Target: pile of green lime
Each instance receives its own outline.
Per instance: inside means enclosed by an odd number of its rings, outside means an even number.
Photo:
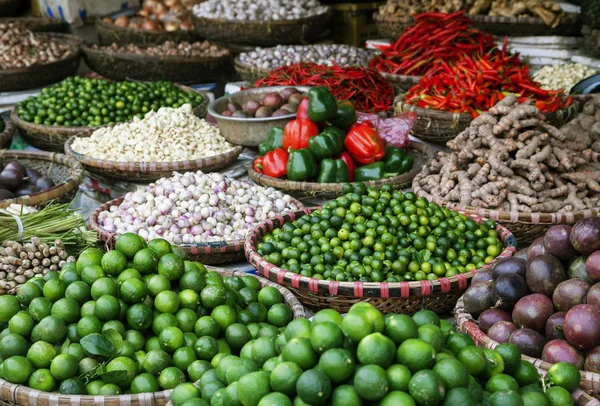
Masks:
[[[469,335],[455,332],[449,324],[427,309],[412,316],[395,314],[383,315],[368,303],[358,303],[353,306],[345,317],[330,309],[318,311],[312,321],[302,318],[294,319],[278,337],[260,335],[243,346],[239,355],[219,354],[196,376],[197,382],[178,385],[171,394],[172,406],[305,406],[309,405],[354,406],[368,405],[389,406],[477,406],[566,406],[574,404],[570,393],[578,387],[580,376],[576,367],[568,363],[557,363],[543,380],[532,363],[521,360],[519,349],[513,344],[501,344],[494,350],[476,347]]]
[[[252,276],[222,277],[218,272],[208,272],[202,264],[184,260],[180,251],[162,239],[155,239],[146,244],[140,236],[130,233],[119,236],[114,250],[105,253],[93,247],[82,252],[76,262],[65,265],[60,273],[52,272],[43,277],[35,277],[19,287],[16,296],[6,295],[0,297],[0,378],[46,392],[56,391],[66,394],[115,395],[125,393],[133,394],[171,389],[183,382],[195,381],[217,355],[238,354],[247,342],[260,336],[275,337],[293,318],[292,310],[284,301],[279,290],[271,286],[261,287],[258,279]]]
[[[391,185],[385,185],[379,190],[367,188],[361,183],[344,185],[344,195],[326,204],[322,208],[274,230],[265,236],[257,247],[258,252],[268,261],[287,270],[304,276],[336,281],[397,282],[428,279],[433,280],[475,270],[495,259],[503,250],[493,221],[489,220],[477,223],[463,214],[442,207],[410,192],[406,193],[393,189]]]

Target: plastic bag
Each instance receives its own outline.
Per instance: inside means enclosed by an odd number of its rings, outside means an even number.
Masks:
[[[413,112],[408,112],[395,116],[387,118],[383,118],[376,114],[358,112],[358,123],[367,120],[373,123],[386,146],[392,146],[401,148],[407,150],[410,144],[409,134],[416,120],[416,114]]]

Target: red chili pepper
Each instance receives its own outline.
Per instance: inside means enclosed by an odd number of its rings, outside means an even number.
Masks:
[[[263,173],[268,176],[276,178],[279,178],[285,175],[287,171],[288,152],[280,148],[274,150],[267,153],[262,161]]]
[[[307,119],[297,118],[296,119],[288,122],[284,128],[282,143],[283,149],[287,151],[290,148],[297,150],[304,148],[308,148],[308,143],[310,138],[319,134],[319,128],[315,123]]]
[[[264,173],[263,166],[264,156],[262,157],[257,157],[254,161],[253,167],[254,171],[255,171],[262,174]]]
[[[345,162],[348,169],[349,177],[349,181],[352,182],[354,181],[354,172],[356,168],[356,164],[354,160],[350,154],[348,152],[344,151],[336,159],[340,159]]]
[[[372,163],[383,158],[384,154],[384,147],[382,139],[378,134],[372,123],[368,121],[363,121],[362,123],[352,126],[345,139],[345,145],[347,150],[354,159],[356,161],[363,164],[367,164]]]

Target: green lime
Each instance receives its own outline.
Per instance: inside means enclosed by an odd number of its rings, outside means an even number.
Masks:
[[[226,290],[222,286],[212,285],[208,285],[202,290],[200,295],[203,307],[209,309],[213,309],[220,305],[224,304],[226,300]],[[266,316],[266,309],[265,311],[265,318]]]
[[[150,393],[159,391],[160,389],[157,378],[149,373],[142,373],[133,378],[130,385],[130,389],[132,394],[146,393]]]
[[[336,324],[341,327],[343,319],[339,312],[332,309],[322,309],[316,313],[313,317],[312,322],[314,324],[320,323],[325,321],[332,322]]]
[[[521,396],[525,406],[551,406],[550,402],[544,393],[534,392],[527,393],[522,393]]]
[[[470,376],[469,379],[469,384],[468,389],[470,393],[472,398],[477,402],[479,403],[483,401],[484,396],[484,392],[482,387],[478,381],[472,376]]]
[[[179,279],[184,274],[185,268],[184,262],[177,254],[173,253],[169,253],[162,256],[158,262],[158,274],[166,276],[171,281]]]
[[[177,318],[173,314],[167,313],[162,313],[157,315],[154,319],[152,323],[152,329],[155,335],[159,336],[164,329],[168,327],[177,327],[178,325]]]
[[[51,309],[51,314],[64,320],[68,324],[74,323],[78,321],[80,317],[80,307],[77,301],[73,299],[67,298],[62,298],[54,303]]]
[[[138,270],[142,275],[152,274],[156,272],[159,259],[153,251],[148,248],[145,248],[138,251],[135,255],[133,261],[134,269]]]
[[[104,396],[113,396],[120,395],[122,391],[121,392],[121,388],[117,385],[112,383],[107,383],[109,384],[105,384],[100,388],[99,393],[99,395]]]
[[[383,398],[379,404],[381,406],[416,406],[416,404],[412,398],[407,393],[400,391],[391,391]]]
[[[16,294],[16,298],[19,303],[24,306],[29,306],[30,304],[35,298],[42,297],[43,292],[41,288],[32,282],[28,282],[17,287]],[[4,308],[0,302],[0,309]],[[3,316],[0,311],[0,320]],[[14,308],[14,300],[12,305]]]
[[[69,354],[58,354],[52,361],[50,365],[50,370],[52,374],[56,379],[60,381],[72,378],[77,374],[78,368],[78,360],[73,356]]]
[[[118,237],[115,243],[115,249],[119,251],[125,255],[129,259],[133,259],[137,252],[144,248],[145,244],[142,238],[137,235],[133,233],[125,233]]]
[[[154,301],[154,305],[155,309],[162,313],[168,313],[175,314],[180,306],[180,300],[178,296],[175,292],[169,291],[162,291],[155,297]]]
[[[126,375],[122,376],[119,380],[113,383],[117,384],[120,388],[125,389],[129,388],[132,381],[138,373],[138,366],[136,362],[130,358],[121,356],[113,359],[106,365],[106,372],[121,371],[126,371]]]
[[[82,345],[78,343],[70,343],[67,349],[68,350],[61,352],[71,355],[76,358],[77,362],[79,363],[84,357],[84,351]]]
[[[360,363],[364,365],[371,364],[375,364],[385,368],[392,364],[396,356],[396,347],[393,341],[389,338],[380,333],[372,333],[361,340],[358,345],[357,350],[357,357]],[[313,328],[313,332],[319,326],[319,324]]]
[[[294,362],[304,370],[307,370],[314,367],[318,361],[317,355],[313,349],[309,339],[305,338],[294,338],[287,343],[282,352],[282,360],[288,362]]]
[[[273,357],[278,355],[275,346],[275,342],[272,338],[268,337],[260,337],[254,341],[251,350],[251,355],[252,359],[256,362],[259,367],[262,367],[265,362],[269,359]]]
[[[198,319],[194,325],[194,332],[197,337],[210,336],[214,338],[218,338],[221,330],[219,324],[210,316],[203,316]]]
[[[194,270],[186,271],[179,280],[179,286],[181,290],[190,289],[200,294],[206,286],[206,282],[203,273],[196,269]]]
[[[477,406],[477,402],[472,398],[471,394],[468,389],[462,388],[455,388],[448,391],[444,399],[443,406],[452,406],[456,405],[473,406]]]
[[[311,323],[308,319],[304,318],[298,318],[291,321],[286,327],[284,335],[286,340],[291,340],[292,338],[301,337],[310,338],[311,330]],[[313,324],[315,324],[314,317],[313,319]],[[341,326],[341,321],[340,324],[335,325]]]
[[[216,339],[210,336],[205,336],[198,338],[194,348],[198,357],[198,359],[202,360],[211,361],[214,356],[218,353],[218,344]]]
[[[34,321],[39,322],[44,318],[51,315],[52,302],[47,299],[42,297],[39,297],[32,300],[31,304],[29,305],[28,312]],[[2,304],[1,299],[0,301],[0,311],[5,308]],[[0,299],[6,297],[13,297],[8,295],[0,296]]]
[[[91,286],[97,280],[106,276],[106,274],[103,270],[99,265],[91,265],[85,267],[81,272],[81,280]]]
[[[182,406],[187,400],[200,397],[201,395],[200,390],[193,384],[188,382],[180,384],[175,388],[171,394],[171,402],[173,406]]]
[[[418,404],[433,405],[440,403],[445,395],[445,391],[444,384],[436,373],[431,370],[421,370],[414,374],[409,383],[409,392],[412,397]]]
[[[127,330],[124,339],[132,345],[134,352],[140,351],[144,348],[145,342],[146,341],[144,335],[140,332],[136,330]]]
[[[66,269],[68,270],[62,270],[60,273],[59,279],[63,280],[67,286],[76,281],[80,281],[81,279],[80,275],[75,271],[77,270],[72,270]]]
[[[506,391],[500,391],[495,393],[491,395],[488,401],[488,406],[524,406],[524,403],[519,393],[511,390]],[[561,403],[562,406],[567,404]]]
[[[4,359],[14,356],[24,356],[27,354],[29,347],[27,340],[22,336],[17,334],[11,333],[1,338],[0,343],[0,357]]]
[[[412,375],[409,369],[404,365],[398,364],[394,364],[387,368],[386,372],[386,376],[388,380],[390,387],[390,391],[397,391],[408,392],[408,385]]]
[[[421,310],[413,315],[412,317],[416,324],[419,326],[430,324],[437,325],[435,326],[440,327],[440,319],[438,315],[434,312],[430,310]]]
[[[441,351],[444,346],[445,340],[444,336],[441,330],[438,326],[431,324],[427,324],[418,327],[419,339],[430,344],[437,352]]]
[[[519,386],[516,380],[512,376],[504,374],[498,374],[493,376],[487,381],[484,389],[488,392],[493,393],[500,391],[509,391],[507,390],[519,391]]]
[[[94,313],[96,317],[103,321],[106,321],[118,318],[121,309],[119,301],[115,296],[109,295],[103,295],[96,300]]]
[[[96,368],[99,364],[99,363],[96,359],[89,357],[87,357],[79,361],[78,370],[78,375],[82,375],[87,373],[91,371]]]
[[[435,349],[429,344],[419,339],[408,339],[401,344],[397,349],[396,358],[397,362],[405,365],[414,373],[423,369],[427,369],[432,367],[435,360]]]
[[[558,362],[551,366],[548,371],[546,377],[553,385],[562,387],[568,391],[572,392],[579,387],[581,376],[577,367],[571,363],[565,362]]]
[[[183,347],[179,348],[174,352],[173,357],[173,362],[176,367],[185,372],[193,362],[197,360],[196,354],[193,348],[187,347]]]
[[[164,390],[174,389],[178,385],[186,381],[185,374],[180,370],[176,367],[172,366],[165,369],[160,373],[158,381],[161,388]]]
[[[47,342],[43,341],[39,341],[34,343],[33,343],[27,352],[27,359],[31,362],[34,367],[38,369],[43,368],[48,368],[52,360],[56,355],[56,351],[53,345]]]
[[[385,326],[384,331],[386,336],[390,338],[398,345],[410,338],[418,338],[418,327],[414,320],[407,315],[397,314],[393,314],[385,319]]]
[[[74,378],[70,378],[62,382],[58,390],[59,393],[69,395],[83,395],[87,393],[86,385],[79,379]],[[101,394],[100,390],[98,394]]]
[[[209,362],[204,360],[196,360],[189,365],[186,371],[190,379],[195,382],[199,380],[204,373],[212,368]]]
[[[251,303],[247,306],[246,311],[248,311],[253,317],[255,322],[261,323],[262,322],[266,321],[267,315],[267,310],[264,305],[261,304],[257,302],[253,303]]]
[[[60,342],[65,338],[67,329],[65,322],[61,319],[55,316],[50,315],[46,317],[40,321],[37,327],[40,340],[48,342],[52,344],[56,344]]]
[[[147,247],[148,249],[152,250],[158,259],[164,255],[172,252],[170,243],[164,239],[158,238],[152,240],[148,242]]]
[[[257,406],[262,398],[271,392],[269,374],[263,371],[258,371],[246,374],[239,379],[237,387],[237,394],[241,403],[246,406]]]
[[[364,312],[357,312],[353,313],[348,313],[344,318],[342,322],[342,329],[345,335],[349,337],[349,339],[356,343],[358,343],[365,337],[373,332],[374,332],[374,327],[368,315]]]
[[[147,284],[148,290],[152,296],[156,296],[160,293],[164,291],[171,291],[171,282],[166,276],[162,275],[153,275],[150,279]]]
[[[102,326],[102,332],[104,332],[107,330],[112,329],[117,331],[122,338],[125,338],[126,330],[124,325],[121,321],[117,320],[111,320],[107,322]]]
[[[65,282],[59,279],[53,279],[48,281],[44,284],[43,293],[46,298],[52,302],[55,302],[64,297],[65,297],[66,286]]]
[[[460,350],[457,356],[458,360],[465,365],[470,375],[477,376],[483,373],[486,367],[486,359],[483,350],[480,348],[472,346],[468,346]]]
[[[571,406],[575,404],[571,395],[565,388],[558,386],[547,388],[546,392],[546,396],[551,406]]]
[[[450,335],[446,340],[446,348],[451,351],[455,356],[464,348],[470,346],[475,346],[473,339],[469,335],[464,333],[459,332]]]
[[[24,337],[28,337],[30,335],[35,323],[32,317],[28,313],[24,311],[20,311],[11,318],[8,324],[8,327],[11,333],[18,334]]]
[[[112,250],[105,253],[102,258],[101,263],[102,268],[106,274],[114,276],[118,276],[121,272],[125,270],[127,265],[127,257],[121,252],[117,250]]]
[[[175,315],[179,328],[185,333],[193,333],[195,324],[198,320],[198,316],[196,312],[190,309],[183,308],[177,311]]]
[[[263,304],[268,310],[274,305],[283,302],[283,297],[280,291],[276,288],[272,286],[265,286],[259,291],[258,295],[258,299],[259,303]]]
[[[377,365],[366,365],[358,368],[354,376],[354,387],[359,396],[364,399],[370,401],[377,401],[383,398],[387,393],[389,389],[389,383],[387,379],[385,370]]]
[[[362,406],[362,401],[353,386],[349,385],[342,385],[335,388],[332,393],[331,398],[331,406]],[[296,406],[296,402],[293,403]]]
[[[165,328],[160,332],[159,337],[161,348],[169,353],[172,353],[179,348],[183,346],[184,342],[184,338],[183,333],[178,327],[174,327],[170,326]]]
[[[96,248],[87,248],[79,254],[78,258],[76,262],[76,268],[77,272],[81,275],[83,269],[89,266],[100,266],[104,253],[100,250]]]
[[[53,392],[56,388],[57,383],[55,379],[51,374],[50,370],[44,368],[35,370],[31,375],[28,381],[28,386],[33,389],[42,391],[47,392]]]
[[[127,268],[122,272],[121,272],[117,278],[117,283],[120,285],[125,281],[130,279],[133,278],[141,280],[143,279],[142,275],[136,269],[132,268]]]
[[[140,280],[135,278],[131,278],[123,282],[120,287],[120,296],[127,304],[132,305],[138,303],[142,303],[148,294],[148,290],[145,284]]]
[[[2,368],[2,375],[4,379],[11,383],[20,384],[27,383],[33,371],[33,367],[30,361],[26,358],[22,356],[14,356],[4,360],[2,364],[0,364]]]
[[[180,292],[178,296],[180,300],[181,306],[183,308],[187,308],[196,311],[200,305],[200,295],[192,289],[185,289]]]
[[[226,371],[226,378],[227,384],[231,385],[236,382],[242,377],[252,372],[257,372],[259,369],[255,362],[249,359],[240,358],[233,363]]]
[[[270,385],[274,391],[283,393],[291,397],[296,396],[296,383],[302,374],[302,369],[296,364],[292,362],[282,362],[274,368],[270,375]]]
[[[495,375],[503,373],[504,369],[504,363],[503,359],[500,354],[492,350],[483,347],[483,352],[486,359],[486,364],[485,368],[483,372],[483,376],[488,379]]]
[[[100,394],[101,389],[104,384],[105,383],[100,380],[96,380],[89,382],[86,386],[86,390],[88,395],[97,396]]]
[[[318,362],[319,367],[328,377],[333,383],[338,384],[350,378],[350,377],[354,371],[354,361],[350,352],[344,349],[329,349],[322,354]]]
[[[459,361],[455,359],[443,359],[434,364],[433,371],[437,374],[444,384],[446,390],[449,390],[460,387],[464,388],[468,388],[469,382],[469,374],[467,368]]]
[[[246,326],[242,324],[238,323],[234,323],[227,327],[225,331],[225,337],[226,341],[231,348],[235,350],[240,350],[247,342],[251,340],[251,336],[250,332]]]
[[[171,356],[163,350],[158,349],[154,349],[147,352],[146,357],[142,363],[142,367],[144,371],[153,375],[156,375],[166,368],[173,365]]]
[[[71,299],[75,300],[79,305],[82,305],[86,302],[91,299],[91,290],[90,286],[86,283],[82,281],[76,281],[67,286],[65,293],[65,297]]]
[[[220,328],[220,331],[225,331],[231,325],[235,323],[236,319],[236,313],[234,309],[226,305],[221,305],[214,308],[211,313],[211,317],[216,321]]]
[[[140,331],[144,331],[152,325],[153,316],[153,312],[151,308],[143,304],[135,304],[128,308],[126,316],[127,322],[130,327],[135,330]]]
[[[291,400],[285,395],[281,393],[277,392],[272,392],[263,397],[258,404],[258,406],[292,406]]]

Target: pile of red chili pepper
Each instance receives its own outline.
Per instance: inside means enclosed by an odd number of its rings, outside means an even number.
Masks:
[[[359,111],[372,112],[388,111],[394,102],[394,91],[393,86],[374,70],[361,67],[342,67],[336,64],[332,66],[319,65],[312,63],[300,63],[282,67],[270,72],[269,76],[262,78],[255,82],[255,87],[278,86],[322,86],[327,88],[337,100],[350,100]]]
[[[419,76],[424,74],[438,62],[452,60],[461,54],[486,53],[496,46],[492,35],[480,31],[472,27],[472,21],[464,14],[464,10],[450,14],[431,12],[415,15],[415,24],[404,32],[396,42],[389,45],[377,46],[383,53],[370,61],[370,67],[380,71],[393,74]]]
[[[470,56],[465,54],[461,55],[459,59],[450,62],[440,61],[422,77],[418,84],[409,90],[404,98],[405,102],[419,107],[461,113],[467,113],[476,118],[481,111],[487,111],[507,94],[511,93],[520,94],[519,103],[529,99],[536,99],[536,106],[543,112],[551,112],[569,106],[572,102],[572,98],[566,97],[562,91],[551,91],[541,89],[538,83],[534,82],[528,71],[528,65],[522,63],[517,54],[507,54],[506,39],[502,51],[495,49],[483,55]]]

